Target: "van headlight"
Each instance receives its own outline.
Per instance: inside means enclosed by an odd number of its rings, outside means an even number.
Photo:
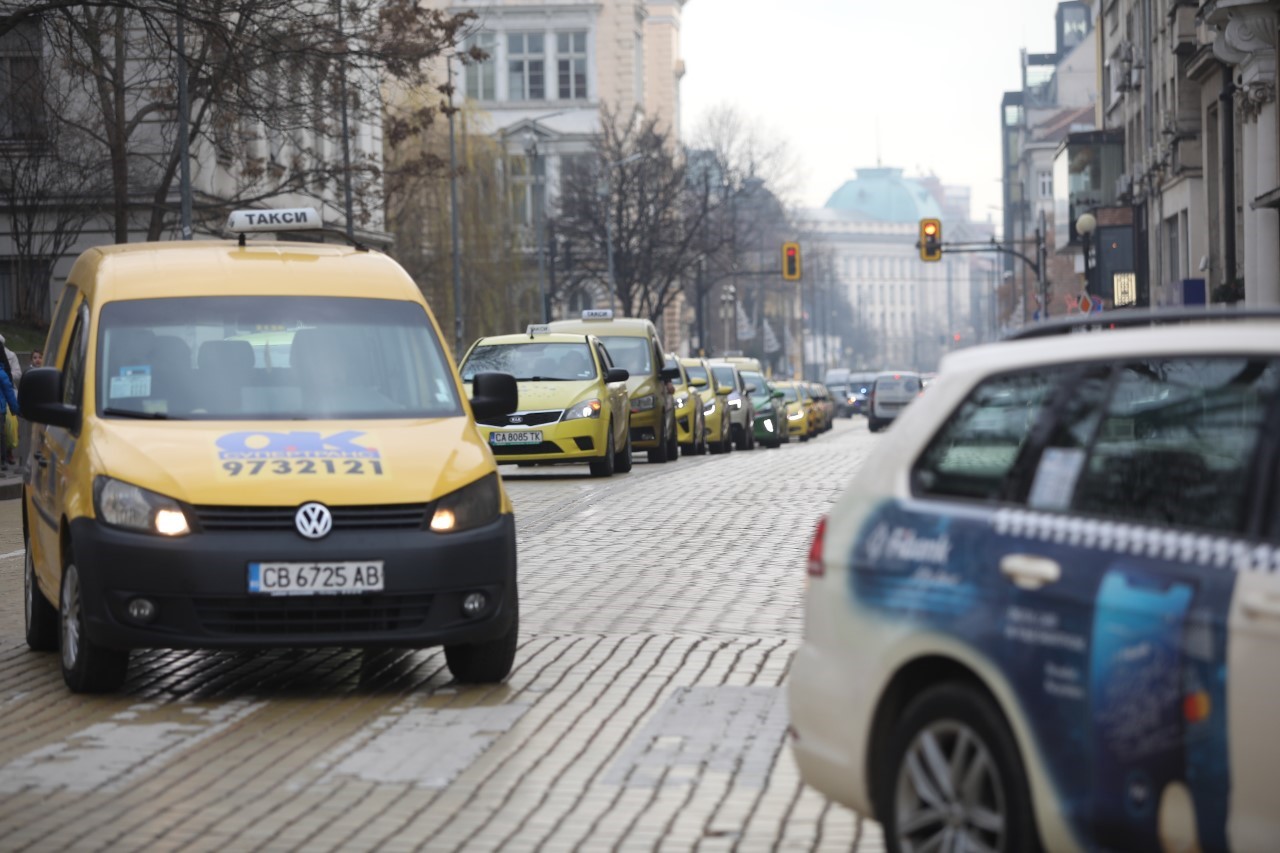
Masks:
[[[602,402],[598,399],[591,399],[574,405],[567,409],[564,415],[564,421],[588,418],[598,418],[602,408]]]
[[[191,530],[183,508],[172,499],[128,483],[105,476],[100,476],[95,479],[94,490],[95,513],[102,522],[111,526],[172,537],[186,536]]]
[[[632,411],[645,411],[654,409],[656,401],[655,395],[651,394],[640,397],[631,399],[631,407]]]
[[[460,532],[487,524],[497,518],[502,507],[497,473],[492,473],[440,499],[433,513],[430,523],[430,530],[439,533]]]

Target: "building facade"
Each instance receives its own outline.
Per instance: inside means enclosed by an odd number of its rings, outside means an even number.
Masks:
[[[1122,138],[1123,158],[1105,213],[1128,209],[1136,255],[1138,304],[1152,306],[1235,302],[1259,306],[1280,305],[1280,121],[1276,107],[1276,48],[1280,23],[1280,2],[1233,0],[1116,0],[1102,4],[1098,33],[1099,127]]]
[[[169,42],[155,39],[156,15],[144,20],[137,12],[121,12],[118,36],[108,33],[111,56],[122,68],[110,97],[120,104],[116,126],[105,128],[100,87],[90,86],[63,52],[73,30],[52,32],[57,16],[29,19],[0,33],[0,320],[14,319],[34,263],[43,282],[38,306],[28,306],[21,319],[37,323],[49,316],[76,255],[90,247],[123,240],[180,239],[181,180],[179,168],[178,117],[168,88],[177,74],[177,58]],[[359,209],[350,217],[355,237],[368,245],[388,245],[382,205],[382,121],[376,72],[349,65],[341,75],[331,68],[320,77],[282,57],[256,70],[250,86],[256,94],[257,113],[245,109],[232,116],[225,102],[205,104],[195,96],[190,105],[192,134],[189,155],[192,237],[221,236],[227,209],[234,206],[317,207],[327,227],[316,239],[344,241],[348,219],[343,180],[352,181]],[[350,105],[346,118],[351,168],[344,172],[338,105]],[[102,140],[125,133],[118,171]],[[187,54],[202,54],[195,26],[189,28]],[[192,74],[209,75],[216,71],[217,53],[214,58]]]
[[[1042,283],[1031,265],[1009,253],[1000,262],[1013,299],[999,323],[1015,326],[1039,317],[1061,315],[1084,284],[1076,269],[1080,250],[1055,242],[1055,186],[1054,163],[1059,146],[1068,134],[1094,129],[1097,94],[1096,55],[1092,9],[1084,0],[1069,0],[1057,6],[1055,48],[1051,54],[1021,53],[1021,89],[1005,93],[1001,106],[1003,209],[1003,246],[1038,261],[1038,234],[1043,235],[1046,245],[1047,268]]]
[[[851,343],[841,366],[868,369],[895,368],[933,371],[943,353],[974,343],[985,328],[990,291],[982,286],[988,279],[974,277],[982,263],[969,254],[945,254],[939,263],[922,262],[916,245],[920,218],[942,218],[944,240],[965,240],[978,236],[969,220],[967,190],[942,186],[936,179],[906,178],[900,168],[857,169],[856,177],[837,189],[824,208],[801,211],[800,225],[812,248],[830,255],[830,276],[843,288],[853,312],[852,328],[847,336]]]
[[[506,155],[500,168],[509,168],[525,244],[528,277],[548,276],[546,257],[551,252],[546,226],[555,210],[565,174],[591,157],[605,109],[624,118],[636,110],[657,118],[676,144],[679,139],[680,82],[685,69],[680,54],[680,20],[685,0],[556,0],[481,0],[450,4],[435,2],[452,12],[474,11],[478,18],[468,44],[488,53],[488,59],[457,67],[458,83],[479,126],[470,130],[494,135]],[[604,282],[551,301],[548,315],[559,315],[609,303],[608,289]],[[674,348],[683,336],[683,305],[671,307],[665,325],[667,343]]]

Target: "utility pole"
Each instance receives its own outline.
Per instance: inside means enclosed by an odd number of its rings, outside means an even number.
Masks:
[[[1047,320],[1050,313],[1048,293],[1047,266],[1047,227],[1045,210],[1041,209],[1039,216],[1039,226],[1037,230],[1037,271],[1041,302],[1042,319]]]
[[[192,228],[192,194],[190,168],[189,113],[188,71],[185,54],[185,17],[186,9],[185,0],[178,0],[177,6],[176,61],[177,65],[178,111],[178,134],[180,181],[180,219],[181,239],[190,241],[193,237]]]
[[[348,109],[346,47],[342,10],[343,2],[337,2],[337,22],[342,53],[339,68],[339,84],[341,103],[340,107],[341,123],[344,184],[344,204],[346,224],[345,233],[349,242],[354,242],[353,194],[351,177],[350,139]]]
[[[455,358],[462,358],[464,318],[462,297],[459,226],[460,216],[458,198],[457,175],[458,171],[455,136],[455,112],[453,104],[453,82],[452,57],[447,55],[449,144],[450,170],[452,276],[455,323]]]

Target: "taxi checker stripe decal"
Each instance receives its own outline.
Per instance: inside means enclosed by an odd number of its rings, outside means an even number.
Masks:
[[[1013,536],[1150,558],[1194,562],[1237,572],[1280,573],[1280,548],[1266,544],[1253,545],[1227,537],[1183,531],[1173,531],[1145,525],[1007,508],[995,512],[992,524],[998,534]]]

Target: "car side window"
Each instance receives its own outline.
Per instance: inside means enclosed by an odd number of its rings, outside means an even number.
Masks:
[[[68,330],[72,311],[77,302],[78,290],[75,286],[69,284],[64,289],[60,299],[51,325],[44,352],[47,366],[56,366],[62,341]]]
[[[1280,366],[1272,360],[1240,358],[1205,358],[1201,359],[1152,359],[1122,365],[1110,400],[1074,491],[1073,510],[1109,517],[1225,532],[1243,531],[1254,481],[1256,449],[1280,382]]]
[[[1039,370],[993,377],[978,385],[955,411],[921,456],[912,472],[913,489],[922,495],[996,501],[1007,498],[1009,478],[1051,394],[1063,377],[1060,370]]]
[[[86,341],[89,316],[87,309],[82,309],[79,313],[70,337],[63,371],[62,390],[62,402],[77,407],[81,405],[83,394],[84,369],[87,351]]]

